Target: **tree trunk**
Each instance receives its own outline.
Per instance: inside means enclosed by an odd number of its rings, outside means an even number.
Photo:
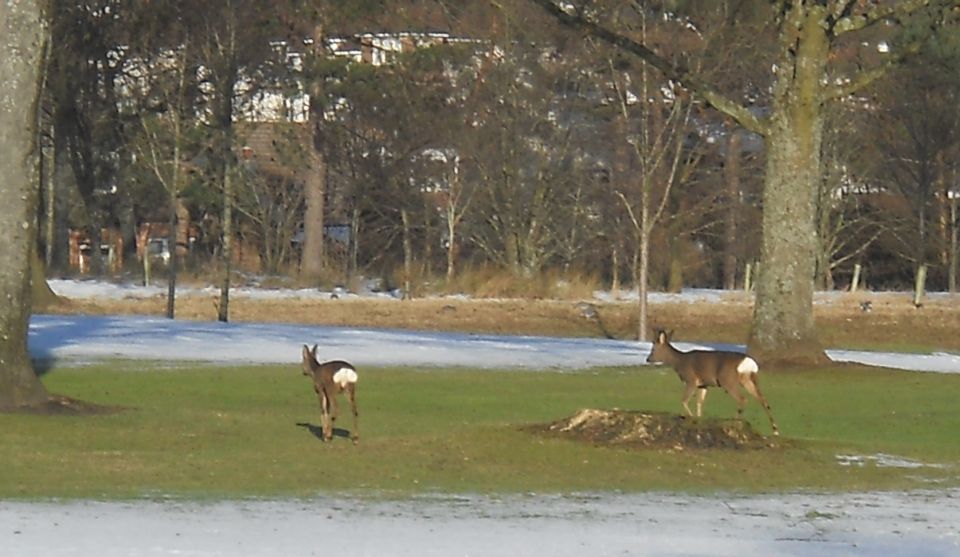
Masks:
[[[218,322],[229,322],[229,294],[232,268],[233,228],[233,192],[232,181],[230,173],[229,162],[224,162],[223,197],[224,202],[221,245],[222,249],[223,269],[223,274],[218,305]]]
[[[960,222],[958,222],[957,199],[955,195],[951,192],[950,197],[950,230],[948,276],[948,290],[951,294],[956,292],[958,264],[958,227],[960,227]]]
[[[455,211],[448,208],[446,221],[447,227],[447,237],[448,243],[446,247],[446,279],[448,283],[454,279],[456,272],[456,265],[458,248],[457,237],[457,219],[455,215]]]
[[[740,198],[740,182],[741,134],[737,131],[733,131],[730,135],[727,147],[727,153],[725,161],[724,176],[726,188],[726,199],[727,205],[724,218],[723,288],[727,290],[735,290],[738,263],[737,252],[737,229]]]
[[[781,68],[774,92],[774,108],[767,137],[767,156],[763,201],[761,267],[756,283],[757,291],[751,333],[748,345],[749,351],[759,360],[797,364],[814,364],[828,361],[817,337],[813,316],[813,291],[817,241],[816,198],[819,186],[823,121],[821,80],[829,46],[824,32],[814,17],[807,19],[798,31],[805,34],[799,45],[792,68]]]
[[[402,229],[403,256],[403,299],[412,299],[412,278],[413,256],[410,219],[407,209],[401,209]]]
[[[31,257],[31,304],[33,312],[46,310],[59,304],[61,300],[50,287],[46,279],[45,268],[43,260],[34,248]]]
[[[311,148],[310,166],[305,184],[305,199],[306,207],[303,226],[304,235],[302,248],[301,273],[308,278],[315,279],[322,275],[325,265],[324,226],[324,201],[326,185],[326,165],[324,155],[315,148]]]
[[[180,226],[179,217],[180,201],[179,197],[180,185],[180,167],[182,132],[179,112],[175,112],[173,116],[174,120],[174,145],[171,176],[168,194],[169,213],[168,246],[170,257],[169,267],[166,315],[167,319],[175,319],[176,285],[179,266],[179,230]],[[181,89],[182,89],[185,69],[181,69]],[[179,103],[176,109],[180,109]]]
[[[621,288],[619,253],[619,247],[615,242],[611,251],[611,292],[617,297]]]
[[[62,127],[54,124],[53,164],[51,180],[53,191],[50,195],[50,200],[53,204],[51,217],[53,229],[51,243],[48,247],[51,252],[50,260],[47,266],[48,271],[60,273],[66,272],[69,268],[69,229],[67,215],[70,208],[70,173],[69,156],[66,146],[66,139],[62,131]]]
[[[175,319],[176,284],[178,270],[177,235],[178,222],[177,213],[177,197],[175,189],[170,192],[169,206],[169,217],[168,248],[170,253],[166,312],[167,319]],[[145,257],[149,256],[145,252]]]
[[[44,27],[40,4],[37,0],[8,1],[0,18],[4,40],[0,60],[0,73],[5,83],[0,97],[0,170],[0,200],[0,230],[4,230],[6,240],[0,244],[0,299],[4,300],[0,314],[0,409],[9,409],[41,403],[49,399],[49,394],[40,382],[32,366],[27,347],[28,328],[31,313],[30,278],[30,259],[35,237],[35,224],[37,197],[35,156],[36,116]]]
[[[639,266],[637,279],[638,291],[638,341],[648,341],[648,304],[649,276],[649,248],[652,226],[649,222],[649,191],[645,182],[641,194],[641,207],[639,247],[638,253],[639,257]]]
[[[360,221],[360,211],[358,207],[354,206],[351,212],[350,227],[350,235],[348,247],[349,251],[347,265],[347,275],[348,279],[352,278],[358,273],[359,263],[359,243]]]

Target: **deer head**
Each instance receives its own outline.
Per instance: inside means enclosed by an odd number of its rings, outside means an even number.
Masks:
[[[316,353],[318,346],[315,344],[312,349],[305,345],[303,346],[302,355],[302,367],[303,375],[308,376],[313,376],[314,372],[318,365],[316,357]]]
[[[651,351],[647,358],[647,363],[666,363],[672,354],[672,348],[669,343],[672,336],[672,331],[658,330],[656,332]]]

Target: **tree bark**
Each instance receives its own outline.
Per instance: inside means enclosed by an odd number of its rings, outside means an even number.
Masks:
[[[311,151],[308,173],[305,183],[305,201],[306,207],[303,226],[304,235],[302,248],[301,273],[308,278],[319,278],[323,272],[325,265],[324,232],[324,201],[326,185],[326,164],[323,154],[314,147]]]
[[[737,249],[737,229],[740,199],[740,182],[741,134],[737,131],[733,131],[728,139],[724,171],[724,179],[726,187],[726,200],[727,204],[724,221],[723,287],[727,290],[734,290],[736,286],[736,280],[738,264]]]
[[[30,259],[35,238],[36,205],[38,201],[35,162],[36,116],[43,38],[45,29],[39,0],[10,0],[0,14],[3,38],[0,57],[0,71],[4,84],[0,96],[0,167],[0,200],[0,229],[5,231],[5,241],[0,244],[0,392],[0,409],[10,409],[42,403],[49,399],[49,394],[40,382],[32,366],[27,347],[28,328],[31,313],[30,278]]]
[[[948,290],[951,294],[956,292],[958,264],[958,228],[960,228],[960,222],[958,222],[957,199],[951,192],[949,201],[950,207],[950,230],[949,251],[948,274]]]
[[[221,285],[219,301],[217,305],[219,322],[229,322],[229,294],[231,281],[233,244],[233,188],[229,161],[223,161],[223,198],[224,202],[221,245],[223,265],[223,275]],[[229,157],[229,151],[224,155]]]
[[[412,233],[409,212],[405,209],[400,210],[402,225],[403,261],[403,299],[412,299],[412,278],[413,260]]]
[[[818,237],[817,230],[816,200],[821,170],[821,147],[823,127],[823,101],[821,80],[825,72],[829,43],[816,10],[797,14],[797,21],[787,22],[796,28],[799,37],[785,36],[781,43],[783,63],[778,67],[774,90],[773,110],[767,135],[767,154],[763,202],[761,265],[748,350],[758,359],[797,364],[824,363],[827,359],[817,336],[812,312],[815,264]]]

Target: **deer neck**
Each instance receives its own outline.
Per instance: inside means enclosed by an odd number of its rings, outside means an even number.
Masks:
[[[675,367],[675,364],[680,360],[684,353],[668,342],[666,345],[666,353],[665,362],[672,367]]]

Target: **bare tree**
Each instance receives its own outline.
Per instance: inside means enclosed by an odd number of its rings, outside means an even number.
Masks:
[[[780,361],[817,363],[827,361],[813,322],[813,301],[816,243],[816,199],[821,177],[821,146],[826,103],[849,96],[871,84],[916,50],[921,39],[908,36],[888,58],[864,67],[865,60],[849,65],[848,58],[835,56],[858,32],[867,33],[889,22],[923,17],[924,31],[947,28],[955,0],[916,0],[865,5],[851,0],[774,2],[768,25],[776,33],[778,44],[772,69],[768,114],[758,114],[744,103],[722,93],[705,80],[703,73],[658,54],[653,47],[615,28],[617,10],[601,10],[592,2],[555,2],[551,0],[532,0],[565,25],[585,32],[649,62],[669,78],[684,85],[710,105],[766,139],[767,155],[763,201],[762,270],[758,283],[749,347],[759,358]]]
[[[613,81],[617,96],[617,102],[623,123],[635,118],[640,122],[639,134],[617,139],[631,143],[639,166],[636,173],[639,199],[631,200],[621,190],[615,191],[629,214],[637,241],[638,253],[636,282],[639,294],[638,340],[648,340],[648,301],[651,234],[663,217],[672,189],[677,184],[677,171],[684,151],[683,144],[686,137],[693,101],[674,97],[669,112],[665,117],[660,113],[664,103],[652,90],[644,62],[637,94],[630,92],[627,80],[615,76]],[[632,95],[639,99],[635,104],[627,101]]]
[[[249,234],[259,248],[261,267],[266,273],[278,273],[290,258],[294,235],[304,218],[305,193],[309,187],[305,184],[315,170],[311,165],[313,150],[308,139],[308,129],[298,123],[277,123],[269,125],[259,123],[253,133],[259,134],[260,141],[253,141],[242,131],[238,134],[245,139],[247,144],[256,146],[250,157],[242,160],[238,166],[236,207],[240,215],[239,222],[244,225],[242,231]]]
[[[178,238],[180,198],[184,184],[183,163],[187,107],[188,88],[192,82],[188,60],[190,50],[188,45],[183,45],[169,52],[161,73],[161,81],[156,99],[165,109],[157,115],[143,110],[139,114],[143,135],[143,141],[140,147],[141,158],[167,193],[168,209],[168,244],[171,254],[168,271],[168,281],[166,317],[172,320],[175,316],[176,285],[180,254]],[[144,258],[150,257],[145,249]],[[169,74],[169,80],[162,78]]]

